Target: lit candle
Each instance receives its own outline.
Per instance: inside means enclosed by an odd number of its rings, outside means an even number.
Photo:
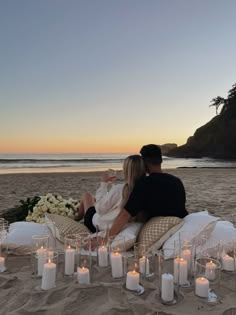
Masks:
[[[5,270],[5,258],[0,256],[0,272]]]
[[[80,268],[79,266],[77,269],[77,278],[79,283],[82,284],[89,284],[90,282],[90,276],[89,269],[84,267]]]
[[[162,275],[161,290],[161,299],[166,302],[168,302],[173,301],[174,297],[174,279],[172,274],[166,273]]]
[[[139,280],[140,276],[139,273],[134,270],[133,271],[129,271],[127,274],[126,279],[126,287],[127,289],[137,291],[138,289],[139,284]]]
[[[38,262],[38,276],[42,276],[43,272],[44,265],[47,261],[47,250],[41,246],[41,248],[36,251],[36,254]]]
[[[191,267],[191,251],[190,249],[186,249],[182,251],[182,253],[181,257],[186,260],[187,260],[188,268],[189,271]]]
[[[174,282],[176,283],[180,283],[178,284],[183,285],[187,283],[188,268],[187,261],[185,259],[177,257],[174,261]]]
[[[50,258],[47,264],[46,262],[43,267],[43,271],[42,280],[41,288],[44,290],[48,290],[54,287],[55,287],[56,277],[56,264],[50,261]]]
[[[229,256],[230,255],[225,254],[225,255],[221,257],[222,267],[223,270],[228,271],[234,271],[235,269],[235,263],[234,258]]]
[[[68,247],[65,251],[65,275],[73,275],[74,273],[75,256],[75,250],[73,249],[69,246]]]
[[[117,253],[111,253],[110,259],[111,257],[111,263],[112,277],[115,278],[119,278],[123,276],[123,270],[122,255],[120,253],[116,252]]]
[[[98,251],[98,265],[101,267],[107,267],[108,265],[108,252],[107,248],[103,246],[99,246]]]
[[[215,272],[216,266],[217,268],[216,264],[211,261],[207,263],[206,264],[206,274],[205,274],[208,280],[214,280],[216,276]]]
[[[139,261],[139,267],[140,273],[148,275],[150,274],[149,265],[149,259],[144,256],[140,258]],[[146,269],[146,274],[145,272]]]
[[[198,277],[200,278],[196,278],[195,285],[195,294],[200,297],[208,297],[209,283],[209,282],[206,278],[202,277]]]

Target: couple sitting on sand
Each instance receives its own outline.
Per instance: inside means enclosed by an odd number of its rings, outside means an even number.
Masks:
[[[140,155],[134,155],[128,156],[123,162],[124,184],[116,184],[108,191],[108,186],[109,176],[105,173],[102,177],[102,181],[95,198],[89,193],[85,193],[81,202],[79,210],[79,214],[80,218],[84,217],[84,223],[93,234],[97,226],[100,231],[106,230],[109,224],[109,236],[116,236],[133,217],[136,221],[147,222],[151,217],[164,216],[174,216],[182,218],[188,214],[185,208],[185,203],[186,199],[184,186],[180,179],[172,175],[162,172],[161,166],[162,160],[161,150],[158,145],[150,144],[142,147],[140,151]]]

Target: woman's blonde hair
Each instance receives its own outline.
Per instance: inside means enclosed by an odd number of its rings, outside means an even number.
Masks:
[[[140,178],[145,176],[146,175],[146,171],[143,159],[140,155],[130,155],[124,160],[123,164],[123,168],[125,184],[123,190],[122,198],[122,202],[121,206],[124,207],[128,199],[130,194],[134,188],[135,185]]]

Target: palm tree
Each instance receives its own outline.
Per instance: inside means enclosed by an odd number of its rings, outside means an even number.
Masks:
[[[210,101],[214,103],[208,106],[215,106],[216,108],[216,115],[218,115],[218,109],[220,105],[224,105],[225,103],[225,99],[223,97],[219,96],[216,96],[218,97],[212,99],[212,100]]]

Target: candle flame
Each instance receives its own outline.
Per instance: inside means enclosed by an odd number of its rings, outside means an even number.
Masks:
[[[69,245],[68,248],[69,249],[72,247]]]
[[[49,258],[48,263],[51,263],[51,259],[50,260]]]
[[[41,250],[42,249],[45,247],[41,246]]]

